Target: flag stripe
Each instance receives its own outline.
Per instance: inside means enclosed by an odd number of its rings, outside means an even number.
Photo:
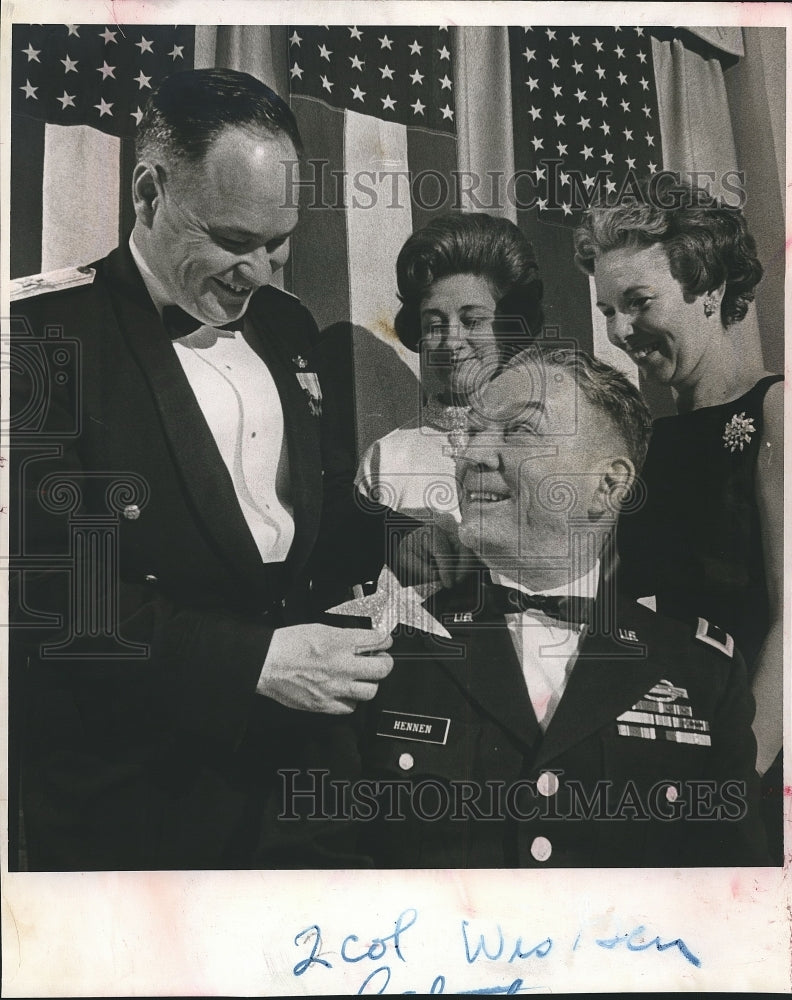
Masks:
[[[347,110],[344,139],[347,234],[349,268],[351,321],[365,327],[382,339],[400,349],[393,330],[393,317],[398,306],[396,290],[395,261],[401,247],[412,232],[412,209],[408,198],[393,191],[394,178],[409,172],[406,126]],[[387,263],[381,275],[372,281],[372,262],[378,256]]]
[[[321,329],[350,316],[347,235],[342,185],[334,180],[331,172],[336,171],[339,178],[344,168],[344,112],[329,108],[309,98],[292,97],[292,108],[296,115],[305,146],[305,161],[301,170],[301,180],[304,185],[300,193],[300,220],[291,244],[292,289],[312,313]],[[325,161],[324,169],[310,161]]]
[[[43,176],[43,200],[41,236],[41,270],[46,271],[91,261],[105,255],[118,244],[119,169],[120,139],[87,126],[61,126],[48,124],[45,129]]]
[[[135,169],[135,140],[125,137],[121,141],[121,159],[119,165],[118,204],[118,233],[119,243],[128,240],[135,223],[135,208],[132,198],[132,175]]]
[[[414,230],[423,228],[433,217],[462,206],[455,203],[455,189],[453,181],[458,166],[456,138],[448,135],[415,128],[407,128],[407,156],[411,177],[412,220]],[[445,179],[445,185],[440,179]]]
[[[574,265],[573,234],[570,227],[539,221],[536,209],[528,210],[518,210],[518,226],[533,244],[537,254],[544,287],[545,327],[557,328],[557,334],[560,338],[575,341],[581,349],[590,352],[594,349],[593,329],[588,280]]]
[[[10,277],[14,278],[39,273],[41,269],[41,244],[39,236],[42,225],[41,167],[44,155],[44,122],[21,115],[12,115],[13,140],[11,147],[10,261]]]
[[[393,328],[393,321],[398,305],[395,264],[400,249],[413,231],[412,210],[408,193],[397,186],[394,193],[394,180],[409,174],[407,128],[403,125],[347,110],[345,134],[346,198],[349,259],[351,320],[360,334],[355,338],[356,402],[359,444],[362,450],[372,439],[372,432],[378,437],[417,414],[418,392],[405,392],[402,380],[381,377],[383,352],[387,351],[389,373],[398,367],[410,379],[397,357],[417,376],[419,359],[400,343]]]

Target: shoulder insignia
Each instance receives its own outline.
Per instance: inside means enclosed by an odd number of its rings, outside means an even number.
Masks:
[[[734,649],[734,641],[732,636],[719,627],[700,617],[699,616],[695,634],[695,638],[707,644],[712,646],[729,657],[733,657]]]
[[[657,613],[657,603],[655,594],[649,596],[641,597],[636,599],[636,603],[640,604],[653,612]]]
[[[96,273],[95,269],[87,266],[69,267],[15,279],[10,282],[10,298],[12,302],[45,293],[64,290],[70,288],[93,283]]]

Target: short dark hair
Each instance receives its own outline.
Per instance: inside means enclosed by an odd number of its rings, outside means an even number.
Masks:
[[[240,127],[261,130],[274,136],[285,135],[291,140],[299,157],[302,152],[302,142],[294,115],[284,101],[264,83],[249,74],[232,70],[215,68],[183,71],[168,75],[150,95],[137,128],[135,146],[138,161],[156,152],[190,163],[197,163],[204,158],[209,148],[223,130],[229,127]]]
[[[518,367],[522,362],[534,368],[561,367],[571,373],[576,385],[588,402],[605,416],[625,446],[626,453],[638,472],[642,468],[646,455],[652,430],[652,417],[647,405],[637,387],[620,371],[579,349],[554,347],[551,342],[539,340],[530,346],[510,363],[510,367]]]
[[[668,173],[656,178],[640,181],[637,186],[640,197],[630,197],[618,204],[596,206],[588,210],[574,236],[576,263],[586,274],[594,274],[596,258],[611,250],[625,248],[645,248],[660,244],[668,259],[671,273],[687,293],[698,295],[725,285],[721,308],[721,321],[727,326],[744,318],[764,269],[757,258],[755,241],[748,231],[744,215],[739,208],[727,206],[707,191]]]
[[[455,212],[436,218],[410,236],[400,251],[396,264],[398,291],[401,307],[395,318],[394,327],[401,342],[411,350],[418,351],[421,337],[420,304],[432,284],[442,278],[458,274],[480,275],[491,283],[498,303],[497,313],[503,317],[501,324],[495,323],[495,337],[509,335],[510,344],[517,341],[519,349],[542,333],[543,317],[542,304],[543,289],[533,245],[511,221],[483,213],[467,213]],[[515,318],[519,321],[523,331],[515,336]]]

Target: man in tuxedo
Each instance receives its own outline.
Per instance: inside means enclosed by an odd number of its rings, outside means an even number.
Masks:
[[[302,149],[296,123],[288,107],[261,82],[245,74],[220,69],[174,73],[151,96],[138,129],[133,187],[136,222],[130,239],[102,261],[57,275],[50,291],[30,296],[27,281],[17,304],[12,359],[12,556],[12,709],[14,748],[21,742],[24,819],[29,868],[40,870],[239,867],[268,864],[261,843],[277,844],[278,834],[261,828],[265,803],[296,732],[311,740],[332,717],[371,697],[391,666],[388,636],[312,623],[311,595],[342,589],[370,575],[354,558],[359,534],[344,567],[321,564],[322,537],[356,525],[351,470],[322,464],[335,432],[326,415],[340,411],[316,364],[317,325],[298,300],[270,283],[286,260],[298,215],[288,181]],[[47,289],[48,275],[31,287]]]
[[[462,540],[483,563],[455,586],[437,592],[426,606],[450,636],[397,632],[392,652],[396,665],[371,702],[358,708],[358,757],[336,769],[347,782],[332,787],[318,774],[283,774],[284,813],[300,815],[308,806],[356,822],[362,856],[376,867],[519,867],[741,865],[767,863],[761,823],[756,814],[755,744],[750,727],[754,708],[742,659],[726,632],[700,618],[696,631],[618,597],[609,558],[619,508],[641,498],[635,483],[650,435],[650,416],[638,392],[622,374],[578,351],[545,343],[523,353],[485,387],[470,408],[468,435],[457,458]]]

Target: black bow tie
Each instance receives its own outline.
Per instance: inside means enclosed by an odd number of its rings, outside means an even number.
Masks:
[[[194,332],[202,326],[207,325],[217,329],[232,331],[243,329],[244,316],[236,320],[221,326],[215,326],[215,324],[207,324],[196,319],[180,307],[176,305],[168,305],[163,308],[162,315],[162,321],[165,328],[172,340],[179,339]]]
[[[586,625],[591,619],[594,599],[575,596],[562,596],[539,594],[529,594],[515,588],[502,586],[489,582],[483,589],[485,611],[496,614],[513,614],[535,609],[547,616],[561,620]]]

